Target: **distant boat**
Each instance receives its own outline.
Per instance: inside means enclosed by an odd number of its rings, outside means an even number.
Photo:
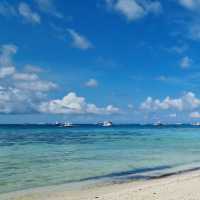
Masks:
[[[61,127],[69,128],[75,126],[71,123],[69,122],[66,122],[62,123],[57,123],[58,126]]]
[[[73,125],[73,124],[69,122],[66,122],[62,125],[65,127],[72,127]]]
[[[177,122],[179,123],[175,123],[175,125],[183,125],[183,123]]]
[[[55,123],[56,127],[57,126],[61,124],[61,122],[60,124],[57,120]]]
[[[114,124],[110,121],[104,121],[102,125],[104,127],[109,127],[113,125]]]
[[[162,126],[163,124],[159,121],[153,124],[155,126]]]

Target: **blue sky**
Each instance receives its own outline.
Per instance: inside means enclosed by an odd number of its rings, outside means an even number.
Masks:
[[[145,123],[158,121],[169,122],[183,122],[198,121],[200,117],[200,96],[199,81],[200,73],[199,69],[200,29],[199,11],[200,5],[200,0],[171,0],[167,1],[151,0],[97,0],[93,1],[35,0],[12,1],[2,0],[0,4],[0,117],[0,123],[49,122],[60,120],[69,120],[75,122],[92,122],[109,119],[115,122],[130,123]]]

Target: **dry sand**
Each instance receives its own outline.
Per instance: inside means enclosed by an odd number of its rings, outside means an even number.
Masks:
[[[139,181],[120,184],[107,185],[97,186],[83,187],[78,189],[68,189],[63,186],[50,187],[45,189],[37,189],[29,191],[24,191],[1,195],[0,196],[0,200],[200,200],[200,171],[194,171],[162,178],[145,181]]]

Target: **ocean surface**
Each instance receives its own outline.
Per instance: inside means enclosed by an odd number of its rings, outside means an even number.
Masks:
[[[118,125],[110,127],[100,127],[92,125],[78,125],[72,128],[63,128],[47,125],[0,125],[0,193],[4,193],[14,191],[53,185],[81,182],[92,180],[108,180],[119,181],[129,179],[134,179],[147,178],[157,174],[164,175],[174,170],[175,171],[183,167],[185,169],[189,168],[200,167],[200,127],[189,126],[185,125],[181,126],[161,126],[159,127],[147,125],[143,126],[139,125]]]

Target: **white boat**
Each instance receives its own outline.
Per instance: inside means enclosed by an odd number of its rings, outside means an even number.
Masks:
[[[159,121],[153,124],[155,126],[162,126],[163,124]]]
[[[200,122],[196,122],[191,125],[195,126],[200,126]]]
[[[73,127],[73,124],[69,122],[64,122],[64,124],[62,124],[62,127]]]
[[[104,121],[102,125],[104,127],[109,127],[113,125],[111,121]]]

